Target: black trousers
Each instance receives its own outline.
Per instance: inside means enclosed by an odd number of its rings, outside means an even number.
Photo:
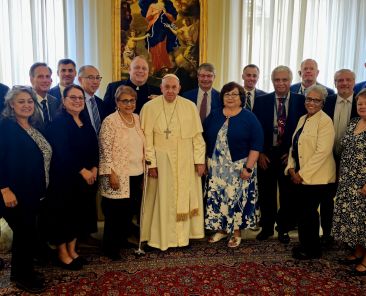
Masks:
[[[319,217],[318,208],[321,201],[330,197],[333,197],[334,188],[334,184],[327,184],[325,185],[296,185],[297,196],[298,202],[298,207],[297,211],[299,219],[298,224],[298,228],[299,240],[301,245],[307,253],[318,255],[321,251],[320,241],[319,234]]]
[[[258,167],[258,190],[259,192],[258,201],[261,212],[261,217],[260,224],[264,231],[273,232],[274,223],[277,222],[278,232],[289,232],[296,224],[296,218],[294,211],[295,207],[294,202],[294,186],[289,177],[284,175],[284,170],[286,166],[281,159],[282,154],[278,149],[274,148],[266,155],[270,160],[267,170],[263,170]],[[277,213],[277,184],[279,189],[279,196],[280,208]]]
[[[13,208],[6,208],[3,216],[12,230],[13,232],[12,252],[11,267],[11,275],[15,276],[18,279],[28,279],[34,273],[34,266],[33,261],[35,246],[35,235],[37,235],[37,226],[36,228],[37,213],[33,210],[24,208],[19,204]]]
[[[103,249],[106,254],[113,255],[119,253],[120,249],[127,244],[127,239],[130,232],[131,222],[133,215],[141,205],[142,187],[143,175],[130,177],[130,198],[114,199],[103,197],[102,200],[102,208],[105,218],[103,240]]]

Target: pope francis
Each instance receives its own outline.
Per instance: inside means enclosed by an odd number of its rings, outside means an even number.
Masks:
[[[144,211],[142,222],[141,241],[147,241],[149,246],[163,250],[173,247],[188,246],[190,237],[195,239],[204,237],[204,224],[201,179],[205,169],[205,145],[202,135],[202,127],[199,115],[195,104],[185,98],[178,96],[180,89],[180,83],[178,77],[173,74],[168,74],[163,77],[160,87],[163,95],[157,97],[145,104],[141,112],[141,122],[146,138],[146,161],[150,164],[148,170],[148,180],[145,198]]]

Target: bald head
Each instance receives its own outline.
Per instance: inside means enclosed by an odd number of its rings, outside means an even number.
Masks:
[[[140,86],[144,85],[147,81],[149,72],[149,66],[145,58],[141,56],[136,56],[132,61],[129,67],[129,71],[130,79],[135,86]]]

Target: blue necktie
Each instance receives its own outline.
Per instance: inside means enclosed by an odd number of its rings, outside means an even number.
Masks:
[[[94,123],[94,127],[97,134],[99,133],[101,125],[101,121],[97,105],[96,101],[94,96],[93,95],[90,99],[91,104],[92,112]]]

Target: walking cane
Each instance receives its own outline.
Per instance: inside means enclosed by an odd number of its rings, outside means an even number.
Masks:
[[[145,168],[144,177],[143,188],[142,201],[140,209],[140,228],[139,243],[138,248],[139,249],[135,250],[135,254],[139,256],[145,255],[145,251],[141,248],[142,241],[141,243],[142,233],[142,228],[143,222],[142,224],[144,213],[144,208],[146,193],[147,184],[148,172],[148,166],[152,164],[151,163],[150,161],[145,161]]]

